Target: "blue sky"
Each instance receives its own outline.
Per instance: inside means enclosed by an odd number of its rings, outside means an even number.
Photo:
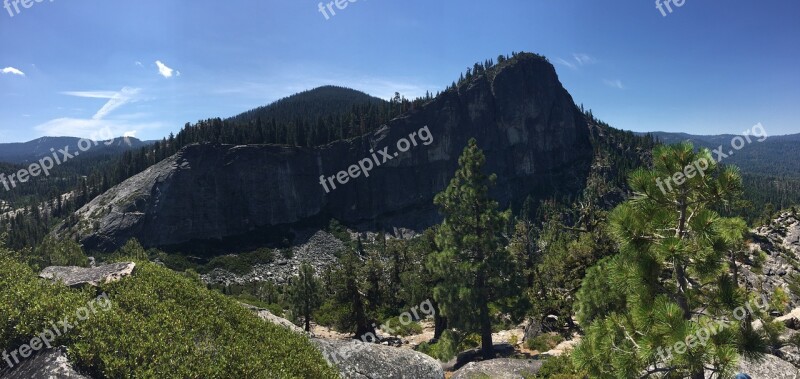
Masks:
[[[212,1],[208,0],[45,0],[26,7],[0,9],[0,142],[26,141],[44,135],[90,136],[103,129],[144,139],[158,139],[198,119],[231,116],[300,91],[328,84],[348,86],[386,99],[397,91],[409,98],[441,90],[475,62],[516,51],[533,51],[547,56],[556,67],[561,81],[574,98],[613,126],[634,131],[677,131],[698,134],[740,133],[760,121],[771,135],[800,133],[800,22],[800,3],[793,0],[715,2],[690,0],[664,17],[652,1],[526,0],[466,1],[440,0],[358,0],[328,19],[318,10],[319,0]]]

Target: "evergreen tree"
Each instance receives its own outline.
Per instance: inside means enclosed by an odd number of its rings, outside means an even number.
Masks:
[[[723,377],[730,371],[737,357],[737,349],[747,351],[759,346],[749,326],[749,320],[717,332],[703,343],[686,342],[722,321],[732,319],[732,310],[746,302],[747,295],[733,280],[726,257],[742,243],[746,227],[744,220],[724,218],[711,209],[734,203],[741,192],[741,180],[737,169],[717,167],[708,150],[696,151],[691,144],[656,147],[653,153],[653,169],[638,169],[630,175],[629,182],[636,196],[614,209],[610,215],[610,230],[620,249],[619,258],[603,261],[601,270],[593,270],[587,277],[579,294],[579,316],[586,325],[586,337],[573,354],[576,364],[597,378],[642,377],[665,372],[671,378],[703,378],[705,369],[714,369]],[[683,348],[672,348],[682,342]]]
[[[315,277],[316,273],[313,267],[307,262],[303,262],[300,267],[299,271],[299,275],[293,282],[290,289],[291,302],[293,306],[293,314],[297,317],[302,317],[304,324],[304,328],[306,332],[310,332],[310,324],[313,313],[321,306],[321,282]]]
[[[487,175],[483,172],[485,164],[485,156],[479,148],[475,139],[471,139],[459,160],[459,168],[447,188],[435,197],[434,201],[439,207],[445,218],[436,235],[436,243],[442,249],[433,257],[433,269],[446,280],[439,283],[434,290],[434,296],[452,327],[471,332],[478,332],[481,337],[481,350],[484,358],[492,358],[494,354],[492,340],[492,306],[511,296],[510,279],[514,274],[511,257],[503,247],[502,234],[510,216],[510,212],[499,212],[498,203],[489,197],[489,192],[496,182],[496,175]]]

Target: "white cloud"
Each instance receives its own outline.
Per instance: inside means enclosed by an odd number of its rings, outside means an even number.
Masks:
[[[106,120],[84,119],[64,117],[51,120],[39,125],[34,128],[42,136],[68,136],[93,139],[98,140],[106,140],[117,137],[124,136],[135,136],[137,132],[146,129],[157,129],[165,127],[160,123],[131,123],[121,120]]]
[[[618,79],[614,80],[604,79],[603,82],[608,86],[614,88],[620,89],[624,89],[625,87],[622,82]]]
[[[99,98],[110,99],[114,97],[118,92],[114,91],[66,91],[60,93],[62,94],[72,96],[87,98]]]
[[[596,61],[596,59],[586,54],[580,53],[575,53],[574,55],[573,53],[573,58],[577,61],[579,65],[584,66],[582,65],[594,64]]]
[[[556,62],[565,66],[576,71],[579,67],[597,63],[595,58],[583,53],[574,53],[571,60],[567,60],[560,58],[556,58]]]
[[[36,130],[44,136],[71,136],[96,139],[108,139],[124,135],[133,136],[137,130],[152,128],[160,128],[164,125],[157,123],[140,122],[136,120],[143,118],[141,114],[125,115],[120,115],[111,120],[105,119],[110,113],[122,106],[137,100],[140,88],[123,87],[120,91],[75,91],[61,92],[66,95],[94,99],[109,99],[90,119],[67,117],[53,119],[35,127]]]
[[[25,73],[18,69],[13,67],[7,67],[2,69],[2,74],[10,74],[14,75],[25,76]]]
[[[577,69],[577,65],[576,64],[565,60],[561,58],[556,58],[556,62],[565,66],[571,69]]]
[[[139,61],[135,61],[134,64],[139,67],[144,68],[144,64],[143,66],[142,62]]]
[[[99,110],[97,112],[93,117],[94,120],[98,120],[102,119],[114,110],[125,104],[135,100],[136,95],[140,92],[140,89],[134,88],[125,87],[110,98],[108,102]]]
[[[163,63],[159,60],[155,62],[158,67],[159,73],[159,74],[166,78],[169,78],[173,76],[173,74],[174,70]]]

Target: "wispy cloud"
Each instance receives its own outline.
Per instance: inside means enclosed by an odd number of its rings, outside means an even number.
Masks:
[[[118,92],[114,91],[64,91],[66,92],[61,92],[61,94],[78,97],[89,98],[101,98],[110,99],[114,97]]]
[[[121,115],[113,119],[106,119],[112,112],[126,104],[136,101],[140,92],[139,88],[125,87],[119,91],[73,91],[61,92],[65,95],[97,99],[109,99],[90,119],[69,117],[64,117],[53,119],[35,127],[37,131],[46,136],[74,136],[88,138],[96,138],[104,133],[104,138],[112,138],[107,136],[135,135],[138,130],[152,128],[159,128],[163,126],[159,123],[151,123],[136,121],[142,116]]]
[[[7,67],[2,69],[2,74],[9,74],[21,76],[25,76],[25,73],[18,69],[13,67]]]
[[[596,59],[586,54],[580,53],[574,53],[573,57],[581,66],[596,63]]]
[[[135,61],[134,64],[139,67],[144,68],[144,64],[143,66],[142,62],[139,61]]]
[[[575,70],[582,66],[590,65],[596,63],[596,59],[588,54],[582,53],[574,53],[572,59],[568,60],[561,58],[556,58],[556,62],[569,68]]]
[[[556,62],[565,66],[571,69],[577,69],[577,64],[563,59],[564,58],[556,58]]]
[[[159,122],[141,123],[133,123],[123,120],[102,120],[71,118],[59,118],[48,121],[35,127],[35,129],[42,136],[68,136],[95,139],[108,139],[123,136],[134,136],[140,131],[147,129],[160,129],[166,126]]]
[[[174,73],[177,73],[177,76],[180,76],[180,72],[177,72],[173,69],[169,67],[165,64],[159,60],[155,62],[158,68],[159,74],[163,76],[165,78],[169,78],[173,77]]]
[[[618,79],[614,80],[604,79],[603,82],[608,86],[614,88],[621,89],[625,89],[625,87],[622,82],[622,81]]]
[[[141,89],[137,88],[124,87],[119,91],[69,91],[61,92],[62,94],[72,96],[86,98],[94,98],[109,99],[100,110],[99,109],[91,119],[101,120],[114,110],[130,102],[135,101]]]
[[[110,98],[108,102],[92,117],[95,120],[100,120],[102,119],[114,110],[125,104],[134,100],[136,96],[141,90],[137,88],[133,88],[125,87],[120,91]]]

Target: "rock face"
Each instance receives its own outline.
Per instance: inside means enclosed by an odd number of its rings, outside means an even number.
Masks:
[[[44,269],[39,275],[42,278],[63,282],[69,287],[86,285],[97,286],[100,284],[119,280],[123,277],[131,275],[135,267],[135,263],[130,262],[112,264],[89,268],[52,266]]]
[[[771,299],[776,288],[780,288],[787,294],[789,302],[786,311],[800,307],[800,293],[798,293],[796,283],[800,283],[800,216],[785,211],[769,225],[762,226],[753,231],[754,235],[754,241],[750,246],[749,262],[740,266],[740,283],[746,288]],[[761,266],[754,265],[756,255],[763,253],[767,257]]]
[[[331,364],[337,366],[343,379],[444,379],[444,372],[438,361],[426,355],[414,351],[353,340],[348,341],[312,339],[316,346],[322,351],[323,355]]]
[[[741,360],[739,366],[739,372],[748,374],[754,379],[762,378],[773,379],[796,379],[800,378],[800,372],[795,366],[772,355],[766,355],[762,361]]]
[[[47,350],[40,353],[35,356],[23,361],[17,366],[10,370],[7,369],[0,372],[0,378],[5,379],[91,379],[78,373],[71,367],[66,355],[65,348],[61,348]]]
[[[302,148],[266,145],[192,145],[101,195],[76,212],[77,224],[64,226],[57,233],[61,235],[76,235],[88,249],[112,250],[134,236],[146,247],[174,245],[190,241],[217,240],[280,225],[290,225],[323,217],[332,217],[350,225],[405,227],[416,230],[440,221],[432,203],[433,196],[447,186],[457,167],[457,160],[470,138],[476,138],[487,157],[487,170],[498,175],[498,184],[493,195],[504,207],[513,201],[522,202],[529,193],[542,198],[554,193],[569,193],[581,188],[591,163],[592,151],[586,119],[559,81],[554,68],[549,62],[532,54],[520,54],[514,58],[440,96],[369,135],[316,148]],[[320,183],[320,176],[330,177],[373,155],[382,163],[370,171],[369,177],[359,176],[327,193]],[[413,132],[418,145],[395,157],[398,141],[408,141]],[[425,146],[422,137],[426,125],[433,142]],[[387,146],[390,160],[377,153]]]
[[[532,377],[538,372],[544,361],[529,359],[519,359],[501,358],[486,361],[476,362],[471,362],[455,372],[451,379],[481,379],[485,378],[500,379],[523,379]]]

